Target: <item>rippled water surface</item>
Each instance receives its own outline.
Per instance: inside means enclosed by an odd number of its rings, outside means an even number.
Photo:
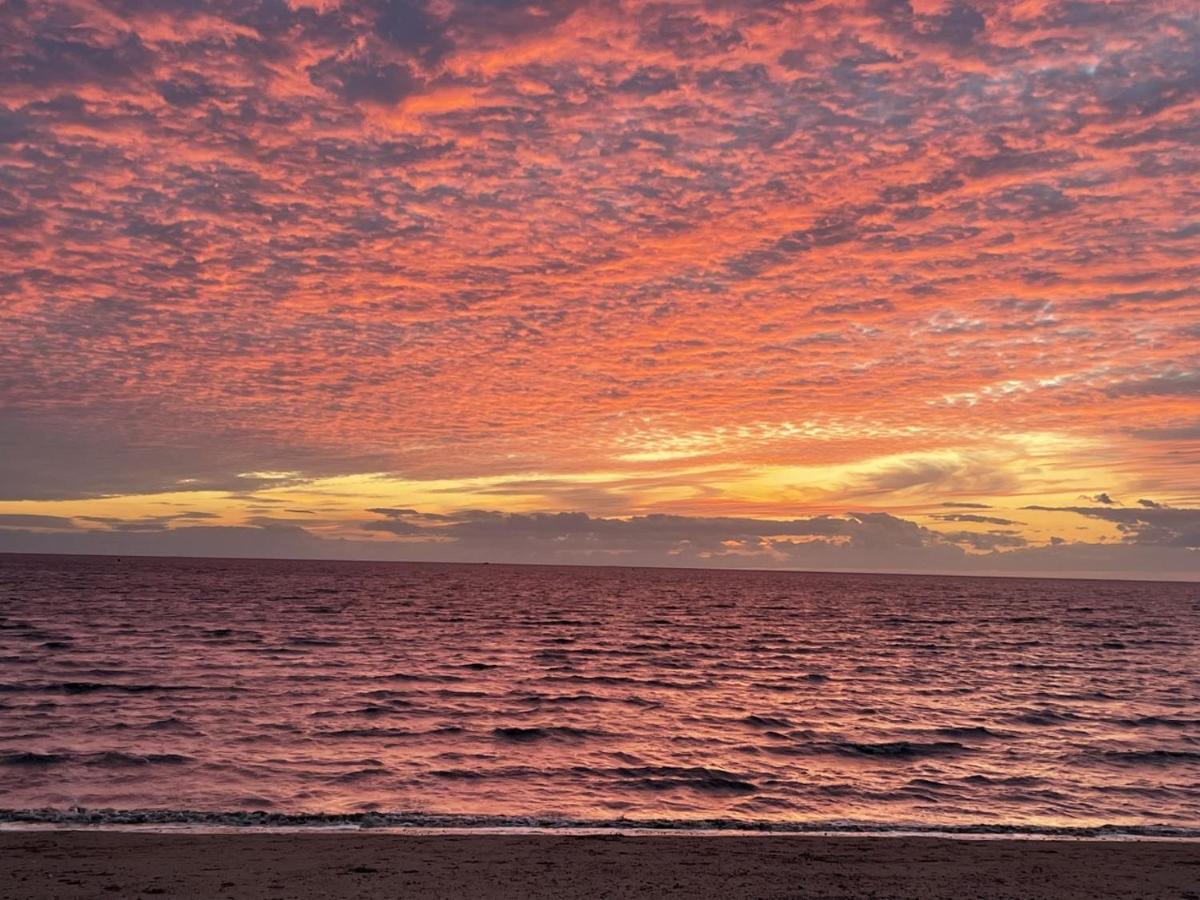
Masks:
[[[1145,824],[1200,825],[1200,586],[1177,584],[665,570],[351,563],[0,557],[0,806],[347,812],[368,810],[638,818],[1054,825]]]

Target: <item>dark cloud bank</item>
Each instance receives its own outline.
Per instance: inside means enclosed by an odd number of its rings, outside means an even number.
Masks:
[[[1047,547],[1030,546],[1012,530],[997,529],[987,532],[940,532],[886,513],[854,513],[779,521],[753,518],[646,515],[625,519],[596,517],[580,512],[520,514],[475,509],[444,516],[402,508],[374,508],[359,527],[393,536],[385,541],[322,537],[291,519],[258,518],[248,527],[191,524],[199,516],[189,513],[124,522],[37,516],[0,516],[0,552],[334,559],[628,565],[1027,575],[1200,579],[1200,509],[1144,507],[1124,509],[1075,507],[1057,509],[1116,523],[1123,539],[1106,543],[1069,543],[1058,538]]]

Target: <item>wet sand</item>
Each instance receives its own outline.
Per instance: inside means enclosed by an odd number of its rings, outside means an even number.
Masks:
[[[266,898],[504,897],[519,898],[605,897],[838,898],[919,898],[923,900],[1119,898],[1200,900],[1200,843],[1157,841],[952,840],[939,838],[778,836],[746,837],[714,836],[401,835],[392,833],[291,834],[275,833],[210,834],[28,831],[0,833],[0,897],[24,900],[115,897]]]

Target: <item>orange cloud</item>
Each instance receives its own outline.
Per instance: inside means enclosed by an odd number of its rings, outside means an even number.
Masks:
[[[775,517],[871,510],[920,515],[947,499],[1070,508],[1079,494],[1144,493],[1182,506],[1195,501],[1200,382],[1196,170],[1200,37],[1192,17],[1171,2],[746,2],[485,4],[476,0],[347,0],[341,3],[71,3],[4,14],[0,111],[4,422],[11,450],[0,465],[0,506],[194,490],[240,491],[242,472],[294,471],[305,484],[385,472],[393,485],[457,485],[455,511],[488,479],[549,478],[577,486],[523,496],[519,511],[742,513]],[[1020,525],[1022,540],[1045,544],[1062,515],[1046,513]],[[606,492],[591,488],[595,476],[629,480]],[[1076,525],[1100,535],[1105,520],[1083,517]],[[209,501],[225,522],[240,521],[227,505]]]

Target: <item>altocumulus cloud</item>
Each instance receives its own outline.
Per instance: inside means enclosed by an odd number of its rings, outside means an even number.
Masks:
[[[1200,120],[1200,35],[1193,9],[1177,0],[862,0],[858,2],[492,0],[60,0],[0,3],[0,295],[5,311],[0,369],[1,546],[90,551],[878,568],[1190,571],[1194,529],[1185,516],[1078,515],[1112,524],[1120,541],[1025,547],[1000,516],[932,520],[943,532],[880,512],[786,520],[614,515],[653,509],[657,489],[691,482],[699,512],[721,509],[721,467],[833,466],[887,458],[822,508],[983,510],[1073,467],[1086,447],[1110,443],[1114,470],[1146,478],[1073,484],[1052,496],[1158,493],[1172,502],[1194,503],[1197,373],[1195,138]],[[454,503],[505,506],[504,492],[534,493],[545,515],[373,513],[350,532],[325,519],[260,516],[233,527],[193,517],[164,519],[150,499],[137,518],[12,518],[60,510],[53,501],[184,492],[215,493],[214,511],[256,490],[376,472],[410,482],[511,480]],[[671,462],[671,436],[715,433],[733,437],[681,448],[702,451],[713,480]],[[776,423],[816,423],[824,432],[748,440],[766,409]],[[994,448],[1009,434],[1034,435],[1040,472]],[[629,424],[647,416],[664,439],[629,451]],[[571,481],[578,473],[630,476],[618,491]]]

